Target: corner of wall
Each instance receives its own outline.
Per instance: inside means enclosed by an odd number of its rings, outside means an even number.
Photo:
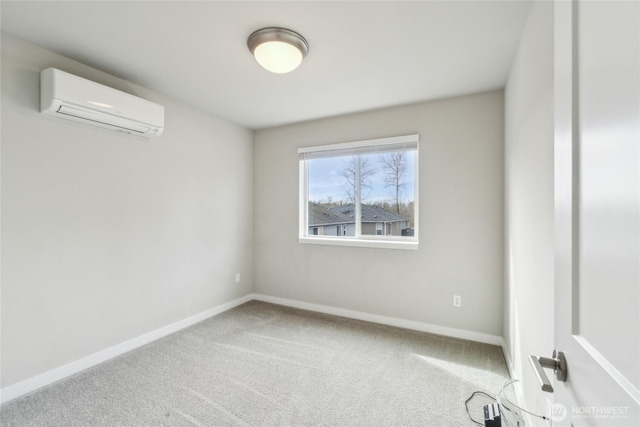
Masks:
[[[541,391],[527,360],[529,354],[551,354],[554,333],[552,296],[554,271],[553,254],[553,199],[553,3],[534,1],[511,69],[505,91],[505,276],[504,287],[505,318],[504,327],[504,349],[513,378],[520,379],[515,388],[522,405],[533,412],[545,412],[550,403]]]

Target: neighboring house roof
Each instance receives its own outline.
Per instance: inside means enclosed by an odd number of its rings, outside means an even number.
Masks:
[[[309,226],[354,223],[355,207],[354,203],[335,207],[327,207],[310,202],[309,207]],[[378,206],[362,204],[361,209],[362,218],[361,222],[367,223],[390,222],[396,222],[407,221],[408,219],[400,215],[388,211]]]

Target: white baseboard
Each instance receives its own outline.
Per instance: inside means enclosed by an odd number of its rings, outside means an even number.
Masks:
[[[294,300],[258,294],[250,294],[245,296],[197,314],[90,355],[78,360],[48,371],[18,383],[0,389],[0,403],[4,403],[48,385],[149,343],[252,300],[262,301],[312,311],[413,330],[490,344],[502,346],[504,352],[504,342],[502,337],[492,335],[446,327],[432,324],[373,314]],[[511,374],[511,363],[507,362]]]
[[[226,311],[251,300],[253,296],[250,294],[176,322],[90,355],[78,360],[48,371],[18,383],[6,387],[0,390],[0,403],[4,403],[30,392],[60,380],[144,345]]]
[[[517,379],[515,372],[514,366],[511,359],[511,355],[503,338],[501,340],[501,345],[507,366],[509,373],[510,378]],[[516,400],[518,400],[514,403],[521,407],[525,406],[524,394],[521,381],[518,381],[512,384],[515,392]],[[532,418],[528,413],[521,411],[521,413],[524,419],[525,425],[531,426],[535,425]]]
[[[507,347],[506,343],[502,337],[500,345],[502,349],[508,369],[509,373],[509,375],[512,379],[515,378],[513,365],[511,360],[511,356],[508,348]]]
[[[418,331],[430,333],[495,345],[501,346],[503,342],[502,337],[493,335],[452,328],[421,322],[408,320],[392,317],[372,314],[329,306],[315,304],[294,300],[260,294],[252,294],[252,298],[256,300],[312,311],[360,320]]]

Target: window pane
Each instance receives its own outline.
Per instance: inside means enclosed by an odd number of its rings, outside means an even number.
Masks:
[[[308,168],[308,226],[307,235],[313,235],[337,237],[355,237],[355,184],[354,165],[358,158],[350,156],[326,157],[307,160]]]
[[[415,150],[399,150],[380,153],[365,154],[360,156],[361,198],[361,235],[394,236],[414,236],[415,170]]]
[[[301,213],[300,235],[302,243],[334,244],[409,249],[417,248],[416,230],[417,226],[417,156],[419,140],[418,134],[313,147],[299,148]]]

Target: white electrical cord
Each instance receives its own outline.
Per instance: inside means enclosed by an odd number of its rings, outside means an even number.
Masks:
[[[551,418],[531,412],[515,404],[508,399],[504,394],[505,388],[520,380],[516,379],[510,379],[505,382],[500,390],[497,394],[496,400],[498,404],[501,408],[503,407],[510,412],[514,412],[512,408],[515,408],[521,411],[541,419],[548,421],[551,427]],[[515,415],[518,417],[517,422],[519,426],[521,421],[524,426],[524,421],[521,415]],[[505,401],[508,405],[504,405]]]

